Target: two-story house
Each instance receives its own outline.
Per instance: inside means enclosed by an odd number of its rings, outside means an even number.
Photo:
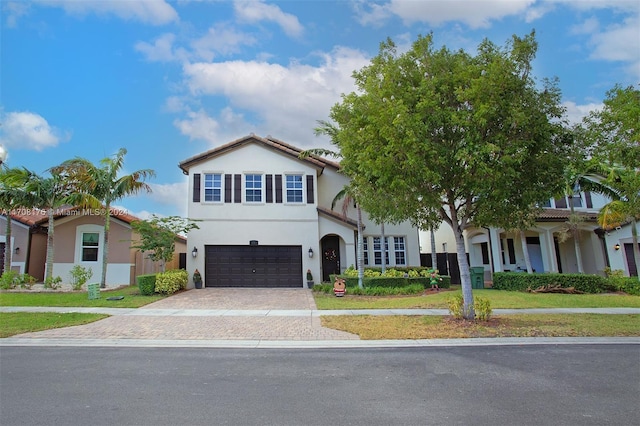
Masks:
[[[599,227],[597,220],[598,211],[610,200],[601,195],[588,192],[579,192],[570,197],[552,199],[543,206],[543,211],[538,216],[534,226],[524,232],[525,243],[534,272],[579,273],[581,268],[583,273],[602,275],[606,267],[616,270],[622,270],[628,276],[635,276],[637,273],[633,257],[631,225],[627,224],[608,232]],[[526,270],[523,242],[519,233],[508,229],[492,228],[470,228],[465,231],[465,242],[471,266],[483,266],[485,270],[485,280],[491,280],[491,272],[514,271],[522,271]],[[455,241],[448,225],[443,225],[436,234],[436,247],[438,252],[455,248]],[[568,232],[568,224],[571,214],[571,204],[579,220],[574,221],[576,232]],[[422,247],[430,251],[430,232],[421,232]]]
[[[252,134],[181,161],[179,166],[189,178],[188,217],[197,221],[199,228],[190,232],[187,237],[190,253],[186,266],[191,276],[197,268],[202,275],[205,287],[306,287],[306,270],[311,271],[315,283],[330,281],[329,275],[343,271],[356,263],[357,217],[355,206],[350,203],[343,214],[342,200],[338,202],[335,211],[331,209],[332,201],[349,181],[341,172],[339,163],[316,157],[299,158],[300,149],[271,137],[260,137]],[[419,230],[406,221],[399,225],[385,225],[386,257],[388,266],[420,266]],[[363,211],[365,265],[381,265],[383,257],[381,226],[374,224]]]

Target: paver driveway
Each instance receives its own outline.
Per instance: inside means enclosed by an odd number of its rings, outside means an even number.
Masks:
[[[329,340],[358,340],[357,335],[322,327],[318,316],[311,315],[316,306],[310,290],[304,289],[265,289],[208,288],[188,290],[135,310],[130,314],[113,316],[90,324],[19,335],[14,337],[27,338],[70,339],[141,339],[164,340],[287,340],[292,341]],[[211,309],[218,313],[211,316]]]

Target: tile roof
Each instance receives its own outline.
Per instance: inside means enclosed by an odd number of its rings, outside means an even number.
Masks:
[[[322,207],[317,207],[317,211],[322,214],[331,218],[355,227],[357,227],[357,220],[351,219],[347,217],[332,210],[327,209]],[[363,228],[364,230],[364,225]]]
[[[546,208],[541,211],[538,215],[535,221],[544,222],[549,222],[564,221],[568,220],[571,214],[571,211],[567,209],[556,209]],[[576,214],[583,216],[586,221],[593,222],[597,222],[597,217],[598,213],[596,212],[575,211]]]
[[[270,136],[264,138],[253,134],[240,138],[225,144],[191,157],[184,160],[179,163],[179,167],[182,169],[184,174],[188,174],[189,168],[196,164],[218,156],[235,149],[243,145],[250,143],[258,143],[262,145],[295,158],[299,158],[299,154],[305,150],[301,149]],[[339,163],[328,160],[324,158],[312,155],[301,160],[308,162],[321,169],[328,167],[339,169],[340,167]]]

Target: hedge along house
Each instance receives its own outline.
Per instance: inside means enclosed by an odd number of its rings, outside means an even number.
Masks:
[[[285,287],[302,288],[306,286],[306,271],[310,269],[315,283],[328,282],[330,274],[342,272],[348,267],[356,264],[357,216],[355,206],[349,205],[345,216],[339,201],[335,210],[331,210],[332,201],[349,181],[340,172],[339,163],[316,157],[298,158],[302,150],[271,137],[260,137],[252,134],[182,161],[179,166],[189,178],[188,218],[198,221],[199,229],[193,230],[187,236],[189,252],[187,268],[191,276],[197,268],[201,273],[205,287]],[[406,222],[396,225],[386,225],[388,266],[420,266],[418,230]],[[364,211],[365,265],[380,265],[383,257],[379,226],[369,220]]]
[[[102,257],[104,230],[104,220],[99,211],[88,209],[60,208],[55,212],[53,277],[60,276],[63,282],[69,282],[71,269],[76,265],[91,269],[93,273],[91,282],[99,282],[102,270]],[[113,209],[110,223],[108,260],[106,286],[111,287],[134,284],[136,275],[159,272],[162,267],[156,262],[150,261],[146,255],[131,247],[139,237],[131,229],[130,222],[139,219],[119,209]],[[45,210],[31,209],[19,209],[11,214],[12,224],[12,243],[13,253],[11,269],[19,273],[27,273],[40,281],[44,280],[46,269],[47,236],[48,218]],[[186,264],[186,239],[177,236],[176,243],[176,253],[173,260],[166,268],[177,268]],[[0,242],[6,241],[6,216],[0,216]],[[0,243],[2,251],[4,256],[4,245]]]
[[[613,270],[622,270],[626,276],[638,276],[633,258],[630,223],[617,229],[606,232],[598,226],[597,217],[598,212],[609,200],[602,195],[583,191],[572,196],[548,200],[537,218],[534,225],[525,231],[525,241],[534,272],[578,273],[580,263],[584,273],[603,275],[605,268],[609,267]],[[520,234],[503,228],[470,228],[465,231],[465,242],[471,266],[485,267],[485,281],[491,281],[492,272],[526,271],[525,258]],[[440,228],[436,234],[436,249],[446,251],[446,247],[456,247],[448,225]],[[581,218],[577,223],[577,232],[566,232],[571,213],[570,204],[573,204],[575,214]],[[420,232],[424,248],[431,248],[429,232]],[[580,249],[574,248],[576,239]]]

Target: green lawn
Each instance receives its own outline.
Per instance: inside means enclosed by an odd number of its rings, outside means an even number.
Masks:
[[[89,300],[87,292],[0,292],[0,306],[44,306],[67,307],[103,307],[126,308],[137,308],[162,299],[166,296],[156,294],[151,296],[145,296],[141,295],[137,286],[130,286],[112,290],[100,291],[100,299]],[[115,296],[124,296],[123,300],[107,300],[108,297],[113,297]]]
[[[492,309],[557,308],[594,308],[625,307],[640,308],[640,296],[633,296],[622,294],[559,294],[515,292],[486,289],[473,289],[473,295],[489,299]],[[450,291],[443,291],[414,296],[352,296],[346,295],[342,297],[315,292],[313,293],[318,309],[329,310],[338,309],[380,309],[437,308],[444,309],[448,308],[447,299],[460,292],[457,288]]]
[[[0,338],[4,338],[18,334],[72,326],[85,324],[99,320],[108,317],[108,315],[98,314],[72,313],[31,313],[17,312],[15,313],[0,313]]]

